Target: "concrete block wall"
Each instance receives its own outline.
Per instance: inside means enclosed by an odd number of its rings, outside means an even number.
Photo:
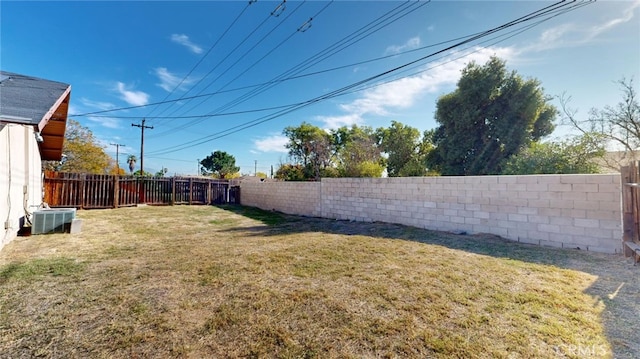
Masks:
[[[482,176],[472,177],[351,178],[324,179],[319,183],[302,183],[282,182],[275,184],[260,183],[248,185],[249,191],[245,191],[245,183],[241,188],[242,204],[260,203],[259,208],[273,209],[287,213],[308,215],[347,220],[389,222],[436,230],[494,234],[516,241],[541,245],[613,253],[622,252],[621,195],[620,174],[597,175]],[[282,193],[292,193],[301,201],[299,205],[304,211],[293,208],[294,203],[283,203],[286,197],[277,198],[273,191],[276,187]]]
[[[319,182],[255,182],[243,181],[241,184],[241,192],[240,196],[242,205],[257,207],[266,210],[275,210],[283,213],[317,217],[321,217],[320,203],[321,187]]]

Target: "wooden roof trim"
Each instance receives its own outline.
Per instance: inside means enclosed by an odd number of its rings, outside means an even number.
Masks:
[[[70,99],[71,86],[68,86],[66,90],[50,108],[44,115],[38,124],[38,131],[42,131],[56,111],[63,103],[69,103]],[[65,115],[65,121],[66,119],[66,113]]]

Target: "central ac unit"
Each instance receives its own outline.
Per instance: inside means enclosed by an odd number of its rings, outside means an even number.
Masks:
[[[33,213],[32,234],[61,233],[63,233],[68,230],[75,216],[76,212],[76,208],[57,208],[55,209],[46,209],[35,211]]]

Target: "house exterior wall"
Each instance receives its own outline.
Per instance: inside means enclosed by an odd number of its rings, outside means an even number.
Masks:
[[[35,137],[33,127],[16,124],[6,124],[0,131],[0,249],[15,238],[25,215],[25,207],[30,213],[42,202],[43,189],[40,152]]]
[[[330,178],[314,183],[302,183],[306,187],[302,191],[299,183],[292,182],[241,184],[241,199],[243,204],[290,213],[346,220],[389,222],[436,230],[476,233],[489,233],[520,242],[617,254],[622,251],[621,197],[620,176],[616,174],[598,175],[565,175],[385,178]]]

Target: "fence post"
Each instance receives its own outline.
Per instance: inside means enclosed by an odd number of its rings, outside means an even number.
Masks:
[[[114,178],[114,185],[113,204],[113,208],[118,208],[119,206],[119,175],[115,175]]]
[[[628,241],[635,242],[638,238],[638,213],[637,208],[638,204],[637,197],[638,169],[635,162],[633,162],[628,166],[623,166],[620,171],[621,172],[622,192],[623,226],[623,243]],[[625,245],[623,244],[625,257],[633,256],[633,251]]]
[[[139,183],[139,203],[142,204],[146,204],[146,187],[145,178],[142,174],[138,179]]]
[[[175,204],[176,188],[175,189],[176,183],[176,177],[172,177],[171,180],[171,197],[170,204],[173,205]]]
[[[85,190],[86,174],[82,174],[78,177],[80,177],[80,209],[85,209]]]
[[[193,193],[193,178],[190,177],[189,180],[189,205],[192,205]]]

